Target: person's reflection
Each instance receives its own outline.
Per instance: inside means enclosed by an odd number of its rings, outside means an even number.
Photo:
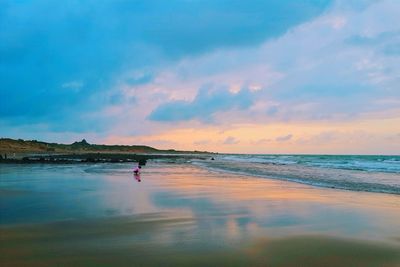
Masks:
[[[137,182],[141,182],[141,180],[140,173],[134,173],[134,177]]]
[[[135,180],[138,180],[136,181],[141,182],[140,172],[141,168],[141,166],[139,163],[133,170]]]

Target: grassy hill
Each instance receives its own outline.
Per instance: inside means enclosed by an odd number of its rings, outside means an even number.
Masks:
[[[86,153],[88,152],[105,153],[161,153],[165,152],[174,153],[174,152],[179,153],[179,151],[171,150],[159,150],[149,146],[137,145],[104,145],[90,144],[84,139],[79,142],[75,142],[71,144],[66,144],[50,143],[34,140],[28,140],[4,138],[0,138],[0,153],[4,154],[5,153],[50,153]]]

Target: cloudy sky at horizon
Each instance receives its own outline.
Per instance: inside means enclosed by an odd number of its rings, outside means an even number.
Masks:
[[[237,0],[205,1],[188,0],[174,1],[98,1],[6,0],[0,2],[0,136],[68,143],[84,138],[92,143],[123,144],[144,144],[156,147],[224,152],[263,153],[316,153],[399,154],[400,148],[400,1],[392,0],[373,1],[365,0],[241,1]]]

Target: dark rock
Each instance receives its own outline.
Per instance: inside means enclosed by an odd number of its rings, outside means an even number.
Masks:
[[[145,166],[147,162],[147,160],[145,159],[139,159],[138,163],[140,167],[141,166]]]
[[[86,162],[95,162],[95,159],[91,157],[88,157],[86,160]]]

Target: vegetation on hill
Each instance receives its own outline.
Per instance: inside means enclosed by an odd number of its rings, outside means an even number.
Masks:
[[[47,154],[56,153],[85,153],[89,152],[104,153],[178,153],[189,152],[187,151],[162,150],[157,149],[149,146],[139,145],[106,145],[90,144],[84,139],[81,141],[68,144],[49,143],[35,140],[28,140],[4,138],[0,138],[0,153],[49,153]]]

